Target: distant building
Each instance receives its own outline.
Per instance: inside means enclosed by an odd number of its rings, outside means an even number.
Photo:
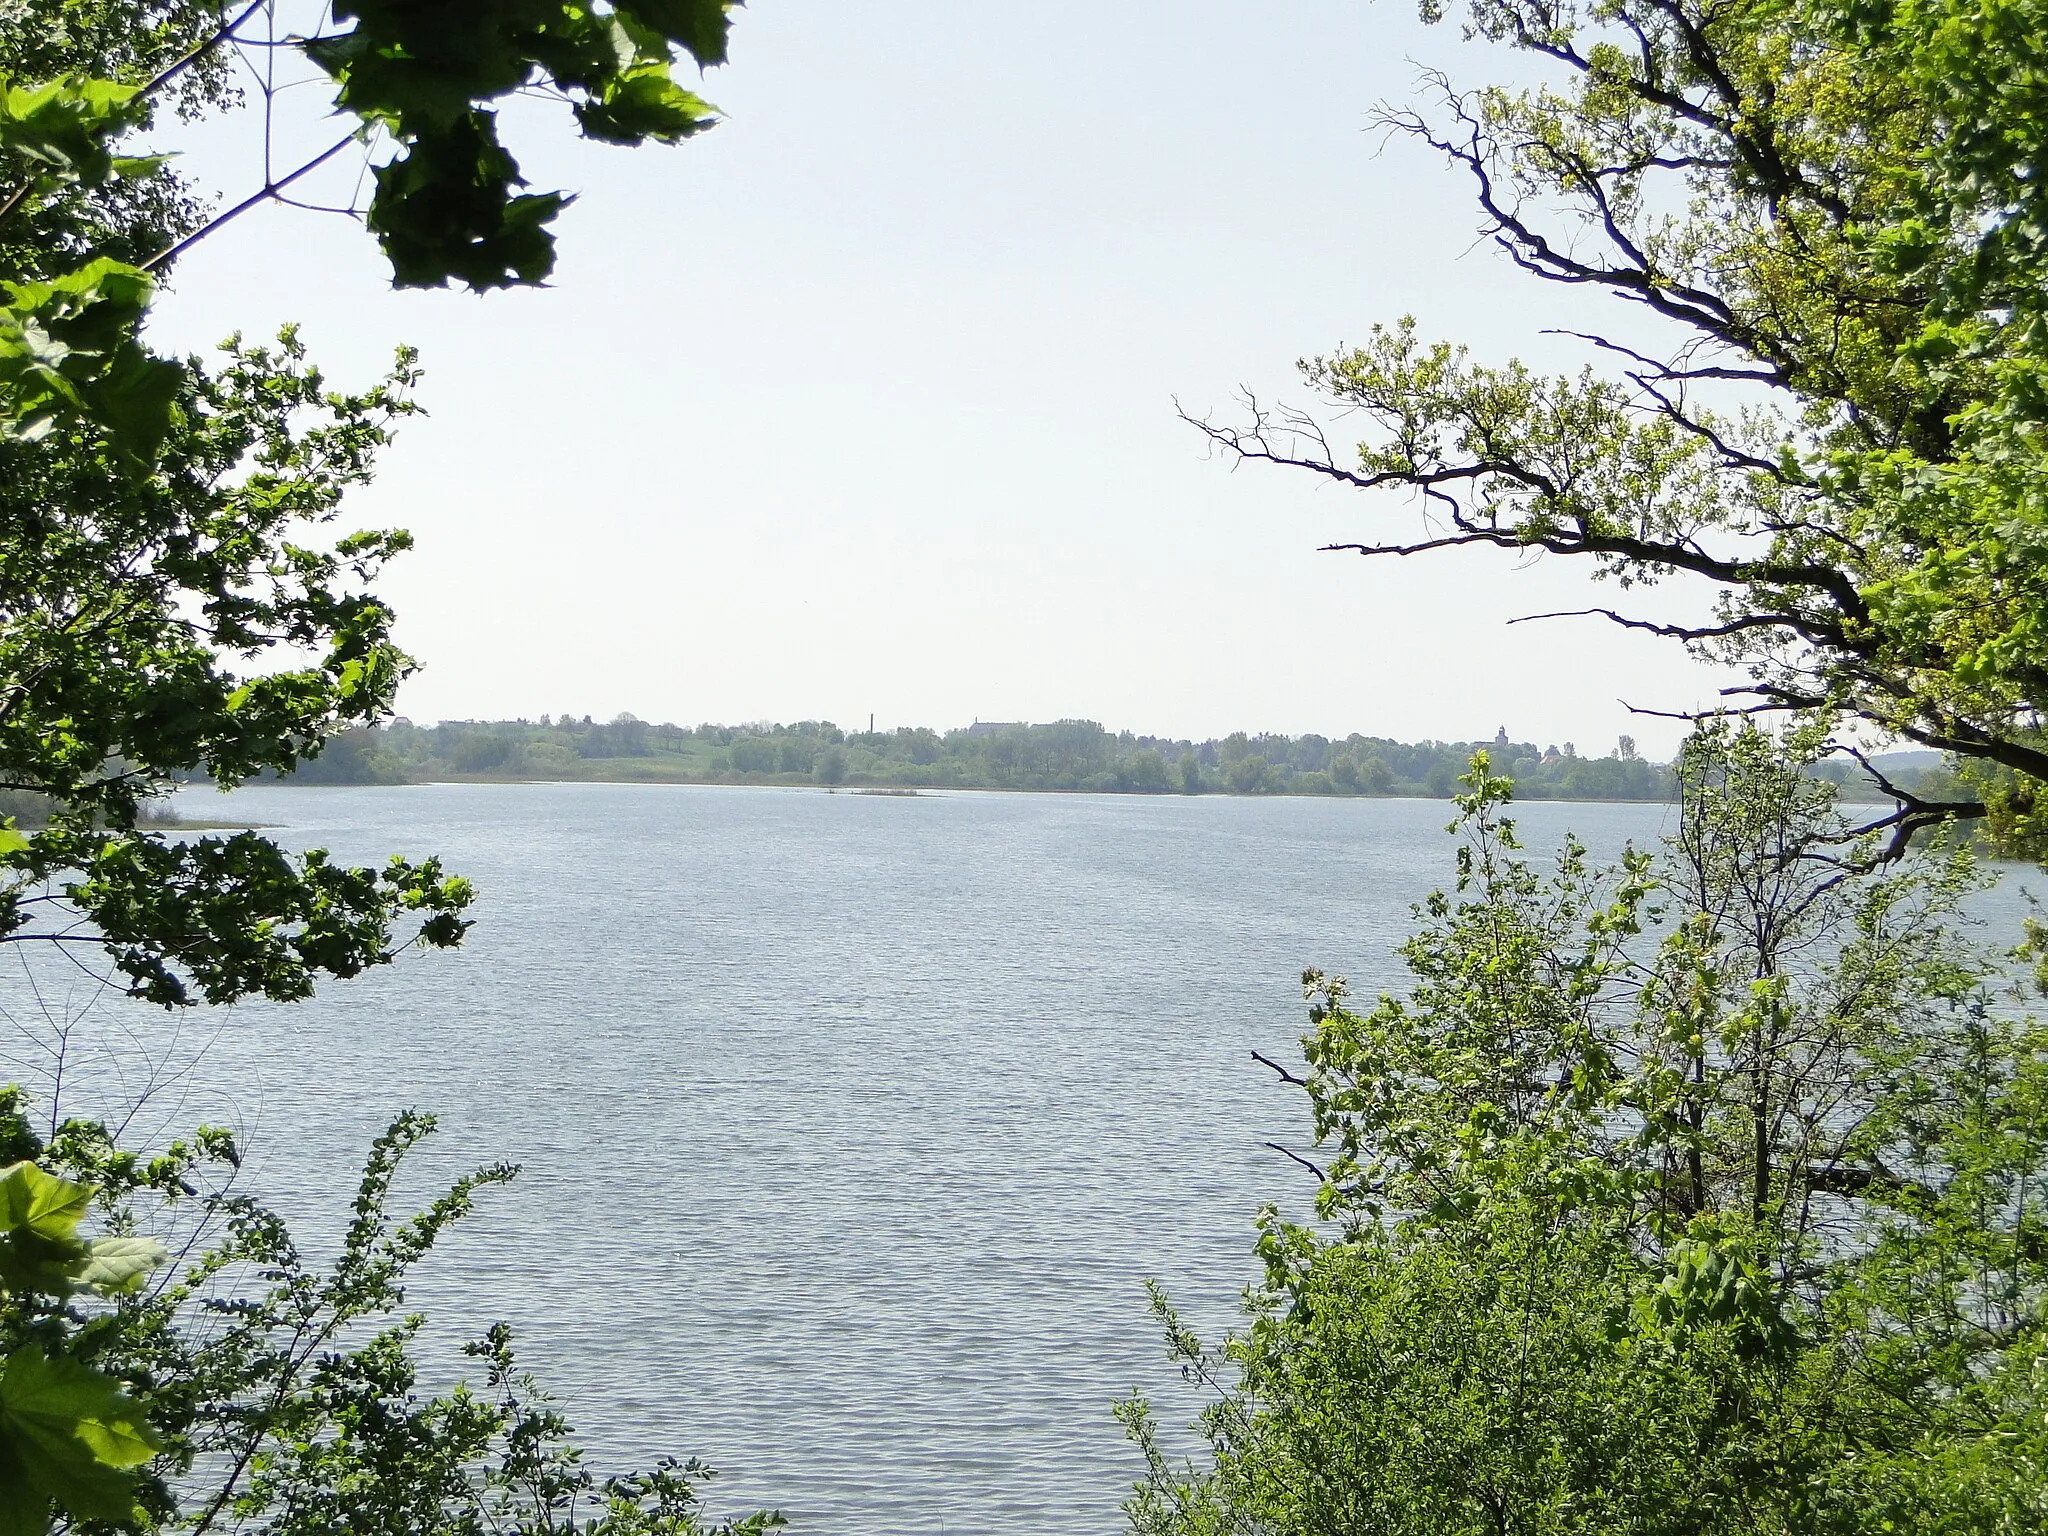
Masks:
[[[982,722],[977,719],[967,728],[967,734],[971,736],[990,735],[1012,730],[1027,729],[1027,722]]]
[[[1511,745],[1504,724],[1499,727],[1494,742],[1495,748],[1506,749]]]

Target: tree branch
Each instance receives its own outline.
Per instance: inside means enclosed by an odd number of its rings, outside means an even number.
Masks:
[[[1320,1182],[1329,1182],[1326,1173],[1314,1163],[1304,1158],[1277,1142],[1268,1141],[1263,1144],[1269,1149],[1277,1151],[1316,1176]]]
[[[142,270],[157,271],[167,266],[188,249],[250,209],[266,201],[278,200],[278,194],[334,157],[353,143],[359,142],[357,134],[351,133],[287,175],[269,183],[244,200],[143,263]]]
[[[251,0],[250,4],[187,53],[162,70],[142,87],[140,95],[146,98],[154,94],[162,87],[220,45],[232,38],[236,30],[265,6],[270,0]]]
[[[1284,1068],[1254,1049],[1250,1054],[1252,1059],[1268,1067],[1285,1083],[1300,1087],[1307,1087],[1307,1081]]]

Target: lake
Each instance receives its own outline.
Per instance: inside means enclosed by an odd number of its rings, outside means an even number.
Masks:
[[[469,943],[327,988],[312,1004],[164,1015],[45,983],[45,1001],[85,1042],[140,1028],[165,1060],[204,1066],[151,1101],[143,1131],[228,1122],[251,1148],[243,1183],[297,1217],[315,1250],[332,1244],[364,1145],[402,1107],[434,1109],[444,1126],[405,1188],[419,1198],[459,1166],[505,1157],[525,1165],[434,1257],[413,1294],[448,1341],[505,1317],[604,1471],[697,1454],[719,1469],[710,1508],[782,1507],[798,1531],[869,1536],[1112,1533],[1138,1464],[1108,1409],[1135,1388],[1177,1423],[1200,1406],[1163,1359],[1142,1282],[1159,1279],[1207,1335],[1229,1323],[1254,1265],[1252,1219],[1262,1203],[1305,1204],[1308,1177],[1263,1143],[1306,1144],[1299,1104],[1249,1052],[1291,1062],[1306,1022],[1297,979],[1306,964],[1348,974],[1366,994],[1394,984],[1411,905],[1450,876],[1449,805],[1435,801],[946,794],[905,797],[669,785],[463,785],[187,793],[182,811],[270,823],[284,842],[358,860],[434,852],[482,889]],[[1525,839],[1540,852],[1572,828],[1601,856],[1660,835],[1665,806],[1536,803],[1517,808]]]

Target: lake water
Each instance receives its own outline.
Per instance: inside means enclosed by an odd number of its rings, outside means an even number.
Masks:
[[[1155,1277],[1208,1333],[1229,1322],[1254,1265],[1251,1220],[1262,1202],[1303,1203],[1307,1177],[1263,1143],[1305,1144],[1299,1104],[1248,1053],[1295,1060],[1303,965],[1348,973],[1365,993],[1395,984],[1411,906],[1451,871],[1443,801],[944,795],[910,797],[670,786],[465,786],[259,789],[184,798],[187,815],[244,817],[352,860],[435,851],[483,891],[463,950],[410,958],[295,1007],[245,1006],[172,1020],[116,1000],[87,1013],[79,1037],[145,1028],[161,1052],[205,1070],[150,1104],[151,1125],[235,1124],[252,1148],[245,1182],[331,1243],[364,1145],[402,1107],[434,1109],[444,1127],[406,1187],[418,1196],[459,1166],[504,1157],[526,1165],[432,1259],[413,1295],[449,1340],[506,1317],[604,1471],[694,1453],[718,1468],[711,1508],[781,1507],[799,1531],[859,1536],[1112,1533],[1138,1463],[1108,1414],[1111,1400],[1138,1388],[1174,1423],[1199,1407],[1163,1359],[1142,1286]],[[1517,812],[1531,848],[1547,849],[1570,827],[1603,856],[1660,834],[1663,806],[1530,804]],[[50,1010],[77,1013],[90,996],[44,983]]]

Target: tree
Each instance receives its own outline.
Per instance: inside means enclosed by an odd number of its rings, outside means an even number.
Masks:
[[[679,53],[705,67],[726,58],[729,0],[565,0],[458,0],[452,7],[424,8],[397,0],[349,0],[310,14],[311,33],[280,33],[270,1],[106,5],[110,25],[134,25],[159,9],[206,18],[203,38],[142,81],[130,104],[140,105],[191,70],[211,66],[241,46],[264,58],[251,73],[265,97],[275,96],[279,53],[302,58],[331,85],[334,108],[350,126],[330,147],[292,170],[272,170],[264,184],[213,221],[225,222],[266,201],[280,201],[303,177],[373,134],[393,151],[375,167],[363,222],[379,241],[399,286],[441,286],[452,280],[480,289],[544,281],[554,265],[551,224],[570,200],[564,193],[525,193],[517,162],[499,140],[496,104],[522,91],[564,102],[583,137],[610,143],[678,142],[711,126],[716,113],[673,77]],[[166,266],[207,224],[144,265]]]
[[[2039,80],[2048,52],[2048,10],[2037,0],[1982,6],[1947,0],[1470,0],[1467,26],[1537,63],[1547,83],[1463,90],[1432,74],[1428,109],[1385,109],[1383,124],[1436,150],[1469,177],[1488,234],[1529,277],[1621,299],[1628,323],[1584,338],[1614,370],[1549,378],[1520,363],[1484,364],[1402,322],[1375,326],[1364,344],[1302,365],[1322,401],[1369,424],[1355,455],[1339,453],[1310,413],[1258,409],[1244,425],[1197,424],[1228,448],[1361,488],[1409,492],[1436,518],[1435,531],[1331,546],[1375,556],[1478,545],[1582,557],[1626,589],[1689,576],[1720,593],[1714,621],[1676,624],[1603,607],[1589,610],[1746,670],[1741,707],[1860,720],[1976,762],[1981,794],[1933,804],[1901,791],[1890,854],[1931,821],[1992,814],[2004,833],[2025,840],[2048,759],[2039,729],[2048,694],[2048,542],[2041,534],[2047,502],[2048,214]]]
[[[1140,792],[1159,792],[1169,788],[1168,771],[1163,757],[1156,749],[1142,748],[1123,759],[1116,772],[1118,789]]]
[[[1226,781],[1232,791],[1242,794],[1256,793],[1268,786],[1271,770],[1267,760],[1258,752],[1246,752],[1229,760],[1225,772]]]
[[[406,351],[385,383],[353,393],[330,389],[288,330],[273,348],[230,341],[214,363],[154,356],[140,338],[159,275],[209,230],[287,192],[351,146],[384,145],[363,215],[403,286],[499,287],[547,277],[562,193],[528,194],[497,133],[496,102],[536,90],[566,102],[584,136],[624,144],[688,137],[712,116],[672,75],[680,52],[705,65],[724,58],[723,0],[459,0],[443,6],[359,0],[323,7],[315,36],[276,36],[269,0],[22,0],[0,21],[0,788],[37,806],[42,827],[0,826],[0,941],[105,958],[134,994],[163,1005],[306,996],[319,976],[351,976],[410,945],[458,943],[471,890],[431,860],[346,869],[317,851],[295,858],[260,834],[170,839],[142,825],[144,803],[195,771],[225,786],[294,767],[347,727],[378,720],[409,667],[372,583],[407,538],[395,530],[323,535],[411,403],[417,368]],[[191,1523],[209,1530],[227,1510],[267,1516],[270,1529],[474,1530],[486,1521],[549,1531],[590,1486],[559,1451],[560,1421],[529,1409],[508,1349],[485,1345],[495,1405],[466,1394],[415,1404],[404,1320],[355,1348],[338,1347],[348,1325],[395,1309],[401,1273],[468,1200],[469,1183],[409,1228],[389,1230],[379,1183],[409,1132],[375,1155],[343,1267],[326,1287],[306,1276],[273,1220],[245,1205],[209,1206],[231,1236],[193,1271],[130,1297],[162,1255],[131,1235],[137,1189],[179,1187],[192,1158],[169,1154],[144,1168],[91,1127],[66,1126],[57,1147],[28,1138],[12,1095],[0,1104],[0,1345],[0,1529],[39,1533],[53,1516],[106,1528],[156,1529],[172,1518],[171,1488],[220,1487]],[[229,105],[228,58],[254,48],[266,99],[280,54],[303,59],[331,82],[344,137],[210,220],[164,158],[127,152],[163,105],[191,115]],[[608,1492],[599,1529],[692,1531],[687,1483],[666,1469]],[[203,1293],[235,1261],[266,1268],[276,1287],[253,1299]],[[109,1239],[78,1239],[78,1219],[96,1198],[114,1225]]]
[[[245,42],[305,57],[332,83],[353,144],[372,138],[390,147],[365,215],[402,284],[490,287],[546,277],[560,194],[514,194],[518,166],[497,142],[493,104],[516,91],[544,87],[567,101],[584,135],[619,143],[677,139],[706,125],[710,111],[671,77],[679,49],[703,64],[723,59],[727,8],[713,0],[534,7],[529,0],[465,0],[460,18],[377,0],[331,8],[332,27],[310,38],[250,37],[271,7],[167,0],[30,1],[0,26],[0,261],[0,510],[0,784],[42,798],[46,828],[1,831],[0,941],[73,947],[101,942],[135,991],[161,1004],[305,995],[319,974],[350,976],[410,943],[457,943],[470,890],[430,860],[344,870],[317,853],[295,860],[261,835],[171,840],[137,827],[139,806],[195,770],[227,787],[263,772],[287,772],[349,726],[379,719],[409,667],[372,585],[380,566],[408,544],[395,530],[319,537],[412,405],[417,365],[404,351],[386,383],[353,393],[331,389],[289,332],[274,348],[232,342],[216,364],[153,357],[137,337],[159,273],[211,227],[287,190],[297,173],[284,173],[210,223],[164,160],[118,152],[164,105],[189,114],[227,106],[226,61]]]
[[[1688,744],[1679,827],[1661,862],[1637,851],[1601,872],[1569,841],[1547,879],[1521,857],[1503,782],[1476,756],[1460,804],[1456,890],[1432,897],[1403,953],[1414,982],[1407,996],[1355,1008],[1342,981],[1310,971],[1305,1076],[1282,1074],[1306,1096],[1318,1147],[1317,1226],[1262,1219],[1267,1281],[1246,1334],[1206,1352],[1159,1300],[1176,1357],[1217,1395],[1200,1420],[1212,1452],[1207,1468],[1175,1468],[1142,1402],[1123,1410],[1153,1469],[1130,1508],[1141,1532],[1845,1532],[2032,1530],[2048,1510],[2048,1199],[2048,1030],[1992,998],[1997,965],[1958,938],[1953,919],[1977,879],[1967,852],[1934,850],[1858,874],[1831,787],[1803,771],[1824,744],[1818,729],[1783,739],[1721,723]]]
[[[514,759],[518,744],[512,737],[498,733],[478,733],[465,737],[456,750],[453,760],[460,772],[482,774],[505,769]]]

